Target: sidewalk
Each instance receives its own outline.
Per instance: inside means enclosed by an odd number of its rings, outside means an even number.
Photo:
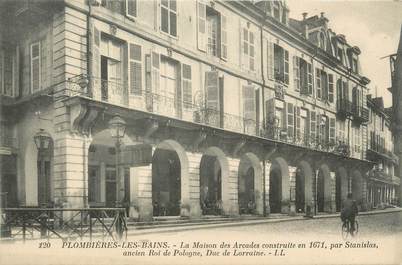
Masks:
[[[232,218],[229,220],[223,220],[215,222],[202,222],[202,221],[195,223],[179,223],[175,225],[171,223],[169,226],[157,225],[147,228],[140,228],[132,226],[129,226],[127,235],[130,236],[147,234],[175,232],[193,230],[224,227],[240,226],[249,225],[254,225],[268,223],[286,222],[290,221],[307,220],[327,218],[339,218],[339,213],[332,214],[321,214],[317,215],[312,218],[307,218],[303,216],[299,215],[294,216],[284,215],[276,215],[265,217],[255,217],[255,219],[248,219]],[[375,215],[380,214],[386,214],[398,212],[402,212],[402,208],[388,208],[383,210],[376,210],[364,212],[360,212],[359,216]]]

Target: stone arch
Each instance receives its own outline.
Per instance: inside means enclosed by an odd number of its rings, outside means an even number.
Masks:
[[[317,191],[316,189],[317,195],[316,194],[317,199],[317,211],[320,212],[331,212],[332,210],[332,183],[330,171],[329,167],[325,164],[321,164],[318,169],[317,184],[316,183]]]
[[[232,198],[230,193],[229,168],[229,162],[224,152],[218,147],[213,146],[206,149],[201,157],[200,166],[200,202],[203,214],[228,214],[232,212],[234,206],[232,200],[235,198]]]
[[[338,211],[339,212],[342,208],[342,203],[344,199],[346,199],[348,191],[348,177],[347,170],[343,167],[338,167],[336,171],[336,188],[335,197],[336,211]]]
[[[261,163],[260,159],[253,153],[249,152],[243,155],[240,160],[238,174],[238,181],[239,207],[241,213],[255,213],[261,215],[263,214],[263,176]],[[254,205],[251,210],[250,208],[249,201],[252,201]],[[252,194],[248,194],[251,190]]]
[[[289,171],[288,164],[284,158],[280,157],[276,157],[271,160],[271,166],[269,172],[269,197],[270,213],[289,213],[290,199],[290,188]]]
[[[295,200],[296,212],[301,212],[308,213],[312,211],[313,189],[312,191],[313,181],[312,183],[313,177],[313,171],[310,164],[306,161],[302,160],[298,164],[296,172],[295,189],[296,187],[295,194],[295,198],[292,198]]]
[[[178,205],[171,206],[174,212],[174,208],[178,209],[177,215],[186,216],[190,216],[190,188],[188,166],[188,158],[185,150],[180,143],[170,139],[161,142],[156,146],[153,153],[152,172],[152,180],[153,192],[155,187],[154,178],[155,178],[154,174],[157,167],[155,159],[158,157],[158,153],[160,153],[163,159],[167,159],[169,164],[166,173],[170,174],[170,170],[172,174],[176,175],[176,180],[174,177],[172,180],[168,181],[168,185],[172,185],[177,184],[178,190],[174,190],[174,188],[172,192],[169,188],[169,192],[167,200],[171,198],[174,195],[177,200],[176,202]],[[168,215],[173,215],[170,211]],[[177,181],[180,183],[171,183]],[[155,199],[153,193],[153,200],[157,200]],[[154,210],[154,216],[156,213],[154,208]]]

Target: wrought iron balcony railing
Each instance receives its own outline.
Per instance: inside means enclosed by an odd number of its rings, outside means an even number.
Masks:
[[[276,141],[284,142],[308,148],[327,152],[331,152],[346,156],[350,156],[350,150],[349,146],[340,142],[324,140],[302,132],[289,135],[287,129],[278,126],[266,125],[255,120],[223,112],[219,110],[207,107],[205,100],[202,100],[196,104],[179,99],[172,95],[154,93],[150,91],[140,90],[133,94],[128,95],[128,88],[124,85],[95,78],[91,78],[87,81],[85,76],[77,76],[69,80],[68,85],[68,92],[70,96],[77,95],[112,104],[121,105],[133,109],[143,111],[196,123],[224,129],[230,131],[257,136]]]
[[[352,104],[353,117],[357,120],[361,122],[367,122],[369,119],[369,111],[368,109],[361,106],[353,105]]]
[[[337,102],[337,110],[338,114],[343,115],[341,116],[346,116],[354,114],[353,113],[352,106],[352,102],[346,99],[338,99]]]

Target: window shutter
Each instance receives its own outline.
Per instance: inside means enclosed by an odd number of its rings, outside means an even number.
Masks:
[[[343,86],[343,97],[345,100],[349,100],[349,91],[348,82],[344,81],[342,82]]]
[[[316,86],[317,98],[321,99],[321,72],[317,67],[316,69]]]
[[[137,1],[135,0],[126,0],[126,15],[129,17],[136,17],[137,15]]]
[[[160,58],[159,53],[153,52],[152,53],[151,59],[152,61],[152,91],[153,93],[157,93],[159,91],[160,83]]]
[[[198,1],[197,4],[197,29],[198,27],[197,34],[197,39],[198,49],[205,52],[206,50],[206,5],[200,1]]]
[[[286,84],[289,84],[289,53],[288,51],[284,49],[284,80]]]
[[[220,116],[219,109],[220,111],[219,100],[219,83],[218,72],[216,71],[208,71],[205,76],[206,96],[206,103],[207,111],[206,115],[207,115],[206,119],[208,124],[217,127],[221,126],[220,125],[220,119],[219,121]]]
[[[295,135],[297,141],[301,140],[301,130],[300,125],[301,121],[300,112],[300,107],[295,107],[295,116],[296,124],[295,133],[296,131]]]
[[[289,140],[293,139],[294,133],[294,107],[292,103],[287,103],[287,135]]]
[[[324,100],[328,100],[328,77],[326,73],[327,72],[321,71],[321,98]]]
[[[335,144],[335,137],[336,127],[335,118],[330,118],[329,127],[329,141],[331,144]]]
[[[38,43],[31,44],[31,49],[30,53],[31,61],[31,92],[35,92],[39,90],[41,85],[41,67],[40,63],[41,53],[40,42],[36,42]],[[5,64],[5,69],[7,65],[8,64]]]
[[[240,30],[241,32],[241,50],[242,48],[241,55],[241,68],[244,69],[248,69],[249,61],[249,32],[247,28],[243,27],[242,26]]]
[[[143,94],[142,93],[142,55],[141,46],[134,44],[130,44],[130,53],[129,57],[130,63],[129,68],[130,66],[130,94],[139,95]]]
[[[294,84],[295,90],[298,91],[300,90],[300,62],[299,57],[295,56],[293,56],[293,66]],[[303,89],[301,92],[303,93]]]
[[[272,126],[274,125],[275,113],[275,98],[271,98],[271,99],[265,101],[266,117],[265,126]]]
[[[221,44],[221,50],[220,57],[225,60],[227,59],[227,17],[221,14],[220,13],[221,25],[221,40],[220,38]]]
[[[243,86],[243,104],[244,114],[244,118],[248,120],[252,120],[255,121],[256,119],[256,108],[255,99],[256,99],[255,95],[255,91],[254,86],[250,85],[245,85],[247,86]]]
[[[189,65],[183,64],[182,67],[182,72],[183,92],[183,102],[184,108],[191,108],[192,104],[192,77],[191,66]]]
[[[312,143],[315,143],[317,133],[316,135],[316,132],[317,125],[316,118],[316,113],[315,111],[311,111],[310,114],[310,139]]]
[[[244,122],[245,132],[250,134],[254,134],[255,133],[256,117],[256,95],[254,86],[250,85],[245,85],[247,86],[243,86],[243,104],[244,118]]]
[[[252,71],[256,70],[255,69],[255,63],[254,65],[255,59],[254,60],[255,55],[255,47],[254,42],[255,44],[254,33],[250,31],[249,32],[249,69]]]
[[[15,75],[14,69],[15,61],[14,51],[10,49],[8,49],[4,51],[4,55],[3,57],[4,61],[4,65],[3,80],[1,80],[0,78],[0,83],[3,81],[3,90],[0,90],[0,94],[2,93],[5,95],[9,96],[13,96],[14,87],[13,84],[14,80],[13,75]]]
[[[308,94],[311,95],[313,94],[313,73],[312,73],[313,71],[312,64],[310,63],[307,64],[308,76]]]
[[[329,74],[328,79],[328,98],[329,102],[333,103],[334,101],[334,79],[333,74]]]
[[[267,75],[268,79],[274,80],[274,47],[273,43],[269,40],[267,42]]]

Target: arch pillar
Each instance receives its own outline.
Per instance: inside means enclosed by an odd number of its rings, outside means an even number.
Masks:
[[[289,166],[289,188],[290,186],[289,195],[289,214],[291,215],[295,215],[296,213],[296,179],[297,167]]]
[[[227,158],[228,164],[228,169],[229,171],[225,179],[222,168],[222,195],[223,211],[225,215],[235,216],[239,215],[238,194],[238,170],[240,162],[240,159],[234,158]]]
[[[183,201],[184,206],[183,204],[182,208],[189,207],[189,218],[199,218],[202,214],[200,203],[200,166],[202,157],[202,153],[187,152],[188,162],[188,166],[189,196],[187,201]]]
[[[263,196],[265,196],[265,210],[266,215],[268,215],[271,213],[270,206],[269,193],[270,195],[270,173],[272,164],[268,162],[265,162],[265,167],[263,167],[263,169],[265,172],[265,195],[263,193]]]

